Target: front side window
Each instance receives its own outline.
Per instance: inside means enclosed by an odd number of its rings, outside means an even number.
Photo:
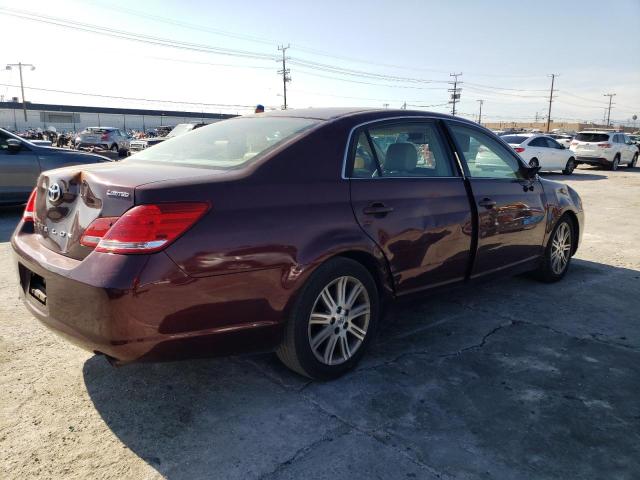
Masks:
[[[371,127],[368,132],[381,170],[381,177],[447,177],[454,176],[454,170],[434,124],[429,122],[409,122],[402,124],[393,124]]]
[[[496,139],[478,130],[465,126],[453,123],[449,123],[450,128],[468,168],[470,177],[475,178],[492,178],[521,179],[522,175],[520,171],[521,165],[515,156],[511,154],[507,148]]]
[[[176,137],[168,139],[152,148],[140,151],[123,161],[149,161],[219,169],[227,169],[236,168],[249,163],[284,142],[318,124],[319,120],[314,119],[287,117],[265,117],[241,117],[217,122]]]

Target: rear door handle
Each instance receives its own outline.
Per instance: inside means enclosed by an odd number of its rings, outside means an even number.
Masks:
[[[367,215],[385,215],[392,212],[394,209],[393,207],[389,207],[382,203],[376,202],[363,209],[363,213]]]
[[[489,198],[484,198],[484,199],[478,202],[479,206],[486,207],[484,208],[491,209],[496,206],[497,202]]]

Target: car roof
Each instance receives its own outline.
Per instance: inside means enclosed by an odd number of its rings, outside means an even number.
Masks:
[[[322,120],[333,120],[346,117],[369,116],[382,118],[397,117],[426,116],[433,117],[454,119],[466,123],[474,123],[459,117],[454,117],[450,115],[427,111],[396,109],[383,109],[355,107],[348,108],[340,107],[341,108],[315,108],[293,109],[269,111],[247,116],[250,117],[255,116],[308,118]]]
[[[610,131],[600,130],[587,130],[578,132],[580,134],[587,134],[591,133],[598,134],[610,134],[623,133],[621,132]]]

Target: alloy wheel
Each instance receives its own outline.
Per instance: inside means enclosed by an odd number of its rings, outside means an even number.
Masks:
[[[571,244],[571,229],[567,222],[562,222],[557,229],[552,241],[551,254],[551,268],[554,274],[561,275],[566,268],[570,258],[572,245]]]
[[[371,312],[371,302],[366,289],[359,279],[349,276],[341,276],[330,282],[320,293],[315,301],[309,318],[308,337],[312,351],[317,360],[326,365],[337,365],[348,361],[362,345],[368,330]]]

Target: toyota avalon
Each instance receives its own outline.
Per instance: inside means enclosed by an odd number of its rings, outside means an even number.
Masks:
[[[583,232],[583,209],[579,195],[567,185],[540,178],[502,139],[473,122],[435,113],[383,110],[309,109],[272,112],[221,121],[166,141],[121,162],[67,167],[42,173],[12,239],[22,300],[35,317],[65,338],[116,363],[228,354],[251,351],[275,351],[285,364],[300,374],[319,379],[335,378],[353,367],[365,352],[381,323],[382,302],[411,294],[418,295],[479,280],[531,271],[544,282],[558,281],[566,274]]]

